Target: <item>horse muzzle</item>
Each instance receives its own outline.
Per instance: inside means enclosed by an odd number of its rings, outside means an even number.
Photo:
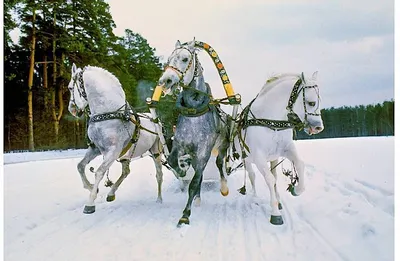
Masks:
[[[314,135],[319,133],[323,131],[324,127],[322,126],[308,126],[304,129],[305,131],[308,135]]]
[[[74,105],[69,105],[69,108],[68,109],[71,114],[75,117],[79,118],[83,115],[84,111],[79,109]]]

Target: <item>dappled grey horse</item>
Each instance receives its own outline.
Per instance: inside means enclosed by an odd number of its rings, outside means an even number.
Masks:
[[[191,213],[191,205],[196,196],[196,201],[200,202],[200,190],[203,176],[203,172],[214,148],[218,153],[216,163],[220,173],[221,183],[221,194],[226,196],[229,192],[223,170],[223,164],[227,149],[229,145],[227,124],[221,116],[218,107],[210,103],[212,99],[210,87],[204,82],[203,71],[195,51],[195,40],[183,45],[177,40],[175,48],[168,60],[168,64],[159,80],[159,85],[163,87],[164,94],[172,94],[175,88],[183,88],[178,97],[176,104],[180,112],[177,124],[171,153],[168,158],[168,163],[175,171],[179,177],[184,177],[191,166],[194,171],[194,175],[189,185],[188,192],[188,200],[182,216],[178,222],[178,226],[182,224],[189,224],[189,217]]]
[[[142,115],[142,117],[134,113],[125,98],[125,94],[118,79],[109,72],[101,68],[97,67],[88,66],[83,69],[78,68],[73,63],[71,74],[71,80],[68,86],[70,93],[69,110],[71,114],[77,117],[89,106],[90,112],[90,117],[88,129],[88,136],[92,143],[89,147],[84,157],[78,164],[78,168],[83,184],[84,188],[90,190],[90,197],[84,209],[84,213],[89,214],[95,212],[95,200],[97,196],[99,184],[108,170],[115,160],[119,159],[122,164],[122,173],[118,180],[111,187],[111,189],[107,196],[107,201],[113,201],[115,198],[115,193],[122,181],[127,177],[130,172],[129,166],[131,159],[139,157],[149,151],[152,155],[154,160],[156,171],[156,175],[158,186],[158,194],[157,201],[162,203],[161,189],[163,178],[161,158],[162,151],[158,136],[155,132],[155,125],[151,120],[150,116]],[[85,174],[85,168],[87,164],[99,155],[103,155],[103,160],[101,164],[95,172],[95,181],[94,185],[89,182]]]

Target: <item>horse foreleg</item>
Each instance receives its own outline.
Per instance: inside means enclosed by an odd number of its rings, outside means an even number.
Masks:
[[[224,155],[220,150],[216,159],[216,164],[220,174],[220,183],[221,185],[220,192],[223,196],[227,196],[229,193],[229,189],[227,185],[227,180],[224,174],[223,169],[223,162],[225,157],[225,153]]]
[[[201,186],[203,178],[203,174],[201,177],[200,183],[200,187],[199,185],[194,199],[194,203],[196,207],[199,207],[201,204]]]
[[[83,159],[78,163],[77,168],[81,178],[83,185],[84,188],[89,190],[90,192],[93,188],[93,185],[89,182],[85,173],[85,169],[87,165],[88,164],[95,158],[99,155],[101,154],[98,148],[96,147],[92,147],[90,146],[87,150]]]
[[[94,202],[97,196],[98,192],[98,188],[100,183],[104,176],[105,172],[109,169],[112,164],[118,157],[118,153],[114,153],[108,152],[104,157],[103,161],[95,173],[95,182],[89,196],[89,199],[87,203],[84,208],[83,212],[86,214],[90,214],[95,212],[95,204]]]
[[[190,180],[179,179],[179,184],[181,192],[185,192],[185,191],[188,187]]]
[[[129,164],[130,166],[130,160],[128,159],[121,159],[120,162],[122,166],[122,171],[121,175],[118,179],[111,187],[111,189],[107,196],[106,201],[110,202],[115,200],[115,193],[118,189],[120,185],[123,181],[129,174],[130,173],[130,169]]]
[[[276,183],[276,179],[268,167],[268,164],[265,162],[260,161],[256,163],[257,167],[263,176],[269,188],[270,194],[270,205],[272,212],[271,211],[270,223],[274,224],[275,225],[279,225],[283,224],[283,220],[280,212],[278,207],[279,203],[276,196],[275,189]]]
[[[201,186],[202,175],[202,171],[201,171],[196,170],[194,176],[191,181],[188,190],[188,200],[185,209],[183,210],[183,214],[178,223],[178,227],[182,225],[183,224],[189,224],[189,218],[191,214],[191,206],[194,198],[196,194],[200,192],[199,186]]]
[[[294,196],[298,196],[303,193],[305,189],[304,174],[304,163],[299,157],[295,148],[294,143],[286,153],[285,157],[294,163],[294,172],[297,173],[298,177],[298,185],[292,188],[290,192]]]
[[[277,160],[271,161],[271,167],[270,165],[271,171],[272,173],[275,178],[275,182],[274,189],[278,203],[278,207],[281,211],[282,207],[282,205],[280,200],[280,196],[277,189],[276,185],[277,177],[277,167],[279,163],[277,158]]]

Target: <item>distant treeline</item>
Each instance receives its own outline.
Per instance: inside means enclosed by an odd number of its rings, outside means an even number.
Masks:
[[[324,130],[319,134],[310,136],[303,132],[298,131],[296,135],[296,139],[316,139],[325,138],[348,137],[373,136],[394,136],[394,100],[390,101],[386,101],[381,104],[351,107],[343,106],[345,107],[324,109],[321,111],[324,124]]]

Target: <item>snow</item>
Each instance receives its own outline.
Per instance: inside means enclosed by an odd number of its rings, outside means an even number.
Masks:
[[[68,158],[75,158],[79,156],[83,157],[87,149],[75,150],[69,149],[71,150],[55,151],[48,151],[32,152],[28,153],[24,152],[19,152],[5,153],[4,156],[4,163],[7,164],[14,163],[18,163],[30,161],[45,160],[59,159]]]
[[[115,202],[106,202],[105,198],[109,189],[101,185],[94,214],[86,215],[81,212],[90,192],[83,189],[76,165],[83,156],[84,150],[55,152],[4,154],[4,260],[69,260],[213,260],[326,261],[335,260],[358,261],[394,261],[394,137],[369,137],[296,141],[298,150],[306,165],[306,190],[300,197],[294,197],[285,191],[289,180],[284,176],[279,174],[278,187],[283,205],[284,226],[275,226],[270,223],[269,191],[262,177],[258,172],[256,177],[257,197],[252,196],[250,182],[246,179],[248,193],[245,197],[236,191],[243,185],[243,170],[239,169],[228,177],[229,195],[223,198],[219,192],[218,174],[212,163],[207,167],[205,175],[208,181],[203,183],[201,207],[192,207],[191,224],[182,228],[175,227],[188,198],[178,190],[179,185],[171,172],[164,168],[163,204],[156,203],[157,189],[154,166],[149,156],[131,162],[131,173],[118,190]],[[110,178],[115,181],[121,170],[121,165],[115,162],[110,169]],[[102,157],[97,157],[90,166],[97,167]],[[87,170],[88,179],[93,181],[93,174]],[[284,161],[282,167],[289,168],[291,163]]]

